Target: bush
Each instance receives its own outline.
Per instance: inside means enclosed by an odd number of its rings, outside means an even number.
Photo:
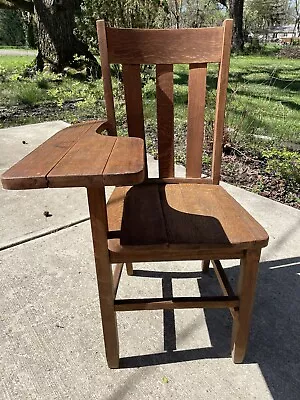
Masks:
[[[34,85],[34,83],[27,83],[29,84],[24,84],[19,90],[16,96],[16,98],[19,104],[23,104],[32,106],[37,104],[48,99],[47,93],[45,92],[41,89]]]
[[[262,150],[262,155],[266,161],[266,171],[273,174],[284,178],[288,180],[293,180],[300,184],[300,154],[296,152],[292,151],[275,149]]]

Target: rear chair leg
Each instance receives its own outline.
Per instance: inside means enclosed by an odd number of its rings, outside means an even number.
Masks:
[[[233,321],[232,340],[232,358],[235,363],[242,363],[246,353],[250,329],[250,325],[254,300],[255,291],[260,255],[261,249],[257,250],[248,250],[245,255],[241,260],[240,271],[238,286],[238,295],[240,299],[240,303],[238,317]]]
[[[202,260],[202,271],[203,273],[207,273],[209,270],[210,260]]]
[[[133,264],[131,263],[126,263],[126,267],[127,275],[131,275],[129,276],[133,275]]]
[[[97,278],[99,293],[100,307],[102,319],[102,324],[107,361],[109,368],[119,368],[119,346],[116,313],[114,307],[114,294],[112,268],[109,260],[109,256],[107,244],[107,218],[104,186],[97,188],[87,188],[93,241]]]

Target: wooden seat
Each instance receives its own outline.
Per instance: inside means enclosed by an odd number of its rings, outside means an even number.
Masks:
[[[239,363],[243,361],[246,351],[261,247],[267,246],[268,235],[260,225],[219,185],[226,97],[228,78],[232,30],[232,20],[226,20],[221,27],[194,29],[169,29],[163,30],[119,29],[107,27],[104,21],[98,21],[97,25],[107,116],[107,128],[109,135],[117,135],[110,65],[116,63],[121,64],[127,117],[128,135],[145,140],[140,64],[154,64],[156,69],[157,131],[159,176],[155,179],[148,179],[146,156],[144,168],[145,180],[136,186],[123,186],[115,189],[106,207],[103,188],[88,188],[88,194],[106,355],[109,367],[116,369],[119,365],[119,346],[117,328],[116,311],[211,307],[209,308],[229,308],[233,317],[232,344],[233,361]],[[207,272],[211,262],[223,292],[223,296],[201,297],[184,297],[136,299],[115,299],[123,265],[127,264],[127,273],[132,274],[134,269],[133,263],[146,261],[187,260],[202,260],[202,273]],[[173,64],[189,64],[186,157],[186,178],[175,178],[174,159],[174,103]],[[205,108],[207,67],[209,63],[218,63],[216,100],[211,173],[208,178],[202,178],[202,158],[205,128]],[[222,267],[220,259],[237,259],[241,259],[241,265],[237,293],[233,290]],[[117,264],[112,273],[112,264]]]
[[[170,258],[175,250],[177,257],[180,250],[186,255],[189,251],[189,258],[198,258],[199,250],[218,250],[222,249],[230,255],[237,251],[264,247],[268,241],[268,236],[264,229],[219,185],[209,185],[181,183],[177,184],[153,184],[149,183],[130,187],[120,187],[115,189],[108,202],[107,208],[108,218],[108,230],[110,257],[112,261],[119,262],[119,257],[126,257],[126,261],[136,261],[140,251],[144,256],[148,253],[148,258],[153,259],[153,252],[157,253],[155,260],[163,260],[167,253]],[[164,246],[164,254],[162,255],[161,246]]]

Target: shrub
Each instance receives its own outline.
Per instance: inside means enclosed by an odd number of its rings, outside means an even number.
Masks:
[[[41,102],[45,100],[47,100],[47,93],[46,93],[41,89],[37,87],[32,83],[28,83],[21,86],[16,96],[18,103],[32,106]]]
[[[273,174],[284,178],[288,180],[293,180],[300,184],[300,154],[297,152],[285,150],[277,149],[262,150],[262,155],[266,161],[266,171]]]

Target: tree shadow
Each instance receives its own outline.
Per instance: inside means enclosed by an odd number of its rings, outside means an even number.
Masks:
[[[300,302],[298,301],[300,289],[300,257],[261,262],[252,324],[253,328],[250,337],[248,350],[244,364],[258,364],[270,391],[274,399],[298,399],[300,391],[300,342],[299,338],[300,326]],[[161,353],[122,358],[120,364],[121,368],[129,368],[174,363],[202,359],[209,359],[230,357],[231,319],[229,311],[225,309],[215,310],[206,308],[204,312],[211,343],[211,347],[176,351],[176,334],[174,310],[164,310],[164,346],[165,352]],[[172,279],[196,279],[202,296],[212,295],[212,286],[215,286],[216,279],[211,269],[207,275],[200,272],[163,272],[139,270],[134,270],[134,276],[146,278],[162,278],[163,297],[172,297]],[[228,279],[235,283],[239,272],[239,265],[231,268],[226,268]],[[196,328],[197,324],[192,323],[179,335],[188,336]]]

